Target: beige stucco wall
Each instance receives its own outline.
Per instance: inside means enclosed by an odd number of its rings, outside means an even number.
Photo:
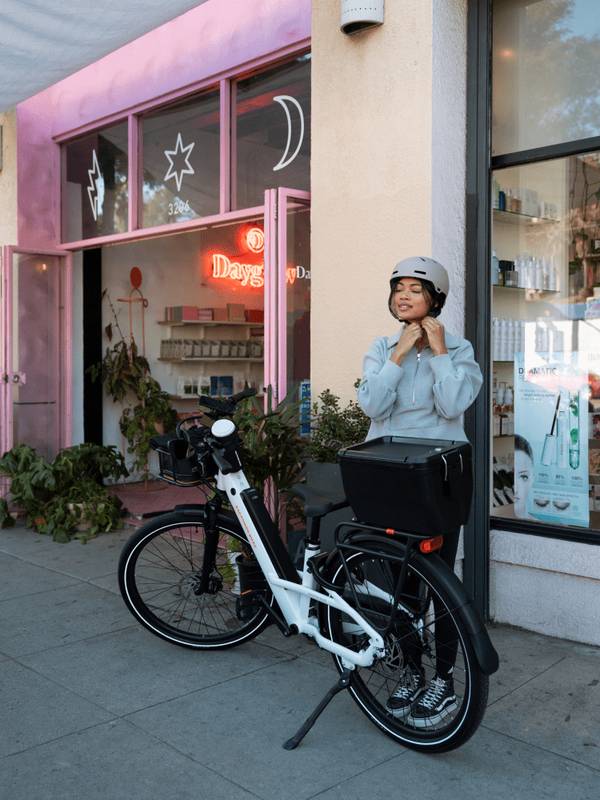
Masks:
[[[348,37],[339,31],[339,2],[313,0],[312,51],[312,253],[311,375],[314,396],[327,386],[346,400],[354,396],[353,383],[361,372],[362,356],[375,336],[393,332],[396,325],[386,309],[389,276],[397,260],[414,254],[431,255],[444,261],[455,281],[457,290],[441,320],[456,333],[462,333],[464,278],[464,80],[466,28],[466,0],[397,0],[385,3],[385,25]],[[440,204],[440,180],[446,195]]]
[[[16,115],[15,110],[0,113],[0,126],[2,126],[2,168],[0,172],[0,245],[17,244],[17,173],[16,150]]]

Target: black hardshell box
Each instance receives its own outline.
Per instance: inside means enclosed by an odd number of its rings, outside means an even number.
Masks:
[[[360,522],[405,532],[433,536],[451,532],[466,523],[470,509],[473,485],[470,444],[465,442],[416,438],[384,436],[340,450],[339,456],[344,489],[350,505]]]

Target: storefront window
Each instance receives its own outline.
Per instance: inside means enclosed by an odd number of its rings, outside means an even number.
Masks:
[[[600,72],[598,68],[598,54],[600,47],[600,17],[597,0],[493,0],[493,47],[492,126],[493,154],[501,154],[594,136],[600,134]]]
[[[132,335],[140,351],[148,360],[152,374],[171,397],[172,404],[183,417],[198,413],[198,394],[229,395],[249,385],[262,394],[264,383],[264,222],[262,218],[183,234],[155,238],[150,240],[102,248],[102,289],[105,293],[102,326],[104,332],[103,349],[112,345],[106,336],[107,325],[112,324],[114,346],[118,331],[113,312],[117,315],[120,330],[126,338]],[[105,442],[120,442],[119,418],[123,408],[104,397],[103,423]],[[140,297],[129,284],[132,264],[139,270],[137,283],[146,303],[129,303],[127,299]]]
[[[232,208],[254,207],[263,204],[265,189],[283,186],[303,190],[309,190],[310,136],[310,55],[305,55],[283,66],[238,82],[234,86],[234,138],[232,169]]]
[[[219,92],[211,92],[195,99],[145,116],[142,120],[143,207],[142,212],[142,228],[184,221],[219,213],[220,138]]]
[[[494,171],[492,178],[492,271],[493,446],[494,464],[492,510],[494,516],[593,529],[600,529],[600,151]]]
[[[127,123],[121,123],[85,136],[64,146],[66,171],[63,177],[62,197],[63,217],[63,241],[73,241],[126,232],[128,223],[128,140]]]

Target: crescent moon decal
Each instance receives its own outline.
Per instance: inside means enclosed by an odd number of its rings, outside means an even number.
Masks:
[[[288,126],[288,133],[286,147],[283,155],[277,165],[273,167],[273,171],[277,171],[284,168],[294,161],[298,154],[302,145],[304,137],[304,116],[302,108],[299,102],[293,97],[285,95],[274,96],[273,100],[282,106],[286,114]],[[290,151],[292,140],[292,121],[288,103],[292,103],[298,110],[300,121],[300,128],[298,142],[292,155],[288,157]]]

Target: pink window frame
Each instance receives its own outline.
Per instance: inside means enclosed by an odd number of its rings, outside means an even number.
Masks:
[[[128,125],[128,232],[60,243],[59,248],[70,251],[193,230],[208,225],[224,223],[248,216],[257,209],[231,210],[231,192],[235,182],[232,172],[234,166],[233,151],[235,147],[235,132],[232,128],[232,118],[233,84],[238,80],[276,66],[310,51],[310,39],[305,39],[274,54],[268,54],[215,76],[210,77],[148,101],[137,104],[126,110],[107,116],[54,137],[54,141],[58,151],[57,156],[61,161],[60,180],[56,189],[58,196],[54,205],[59,216],[57,227],[62,237],[64,210],[62,204],[62,190],[65,157],[63,145],[86,134],[126,121]],[[208,91],[218,89],[220,94],[220,206],[219,214],[202,217],[187,222],[166,224],[149,228],[140,228],[141,210],[140,171],[141,162],[140,119],[143,115]]]

